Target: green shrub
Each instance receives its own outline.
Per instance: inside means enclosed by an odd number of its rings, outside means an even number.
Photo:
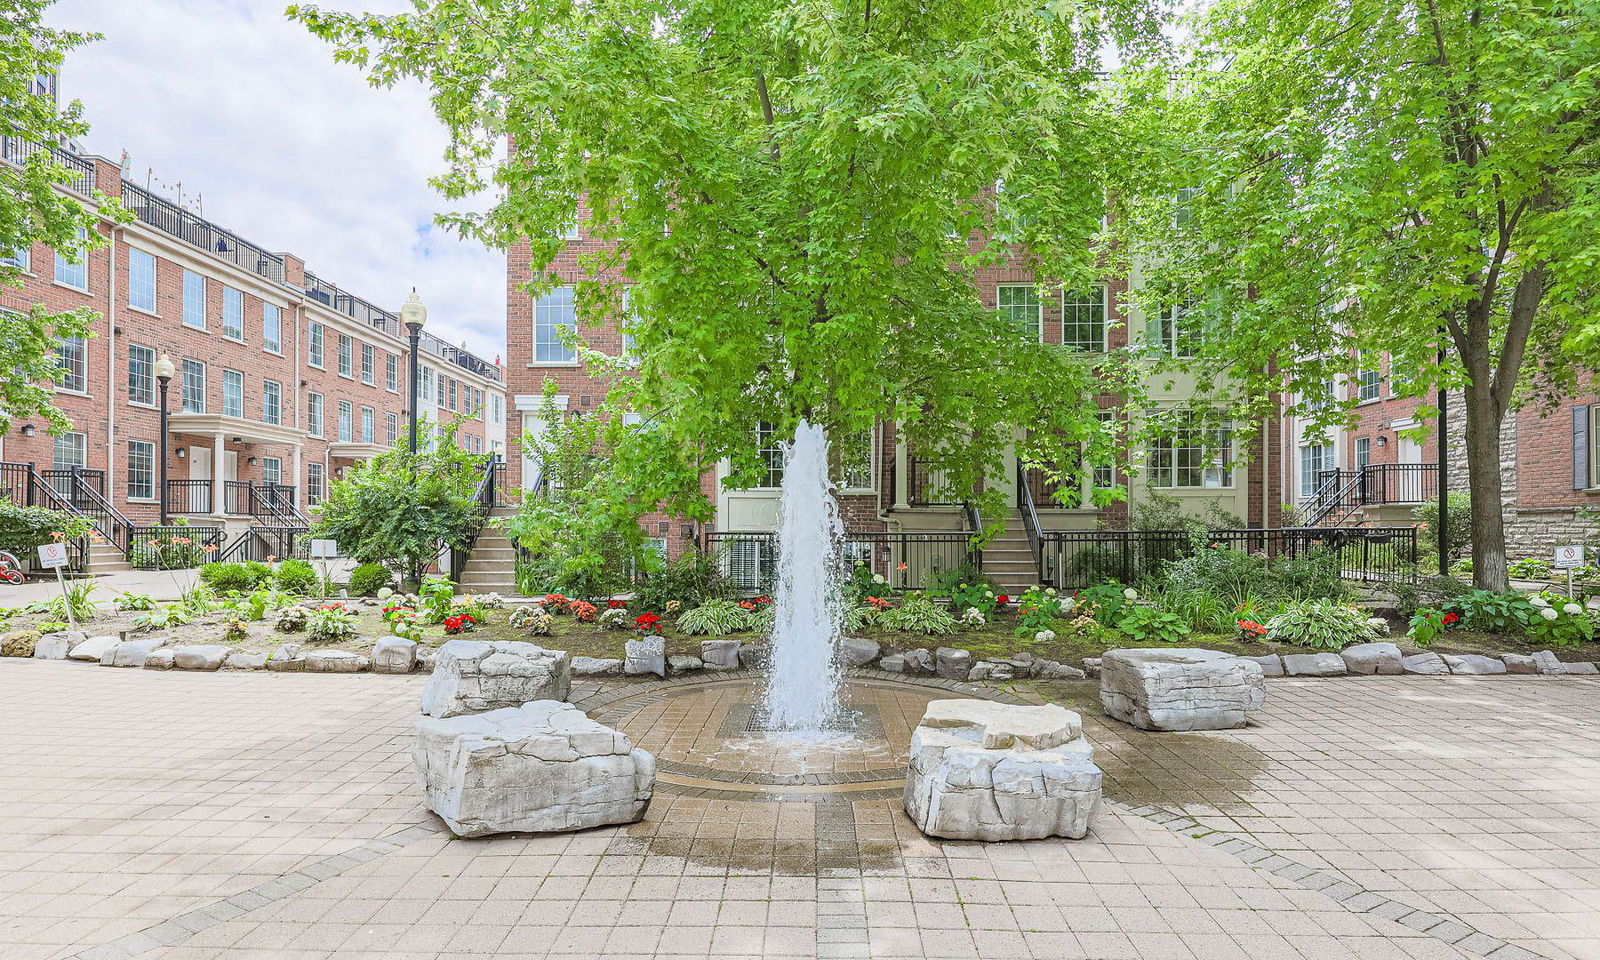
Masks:
[[[310,612],[307,622],[307,634],[310,639],[320,642],[339,642],[354,635],[357,617],[354,613],[348,612],[338,606],[329,606]]]
[[[1408,627],[1407,637],[1412,643],[1421,648],[1427,648],[1445,631],[1444,614],[1439,610],[1428,608],[1418,608],[1410,619]]]
[[[124,592],[115,599],[114,603],[118,611],[141,611],[153,609],[156,605],[155,599],[150,596],[128,592]]]
[[[142,631],[164,629],[189,622],[190,618],[183,607],[177,604],[145,610],[133,619],[134,629]]]
[[[661,565],[647,576],[636,580],[633,606],[642,611],[662,611],[670,601],[677,601],[685,607],[698,607],[712,600],[728,600],[734,596],[734,587],[723,574],[721,559],[716,553],[692,548],[671,562]]]
[[[731,600],[711,599],[679,615],[677,621],[678,629],[686,635],[719,637],[748,628],[750,617],[748,613]]]
[[[209,563],[200,567],[199,574],[202,583],[219,593],[234,592],[247,593],[266,583],[270,582],[273,574],[271,568],[261,563],[251,562],[249,563]]]
[[[99,588],[94,578],[64,581],[64,596],[54,597],[48,601],[47,610],[53,619],[81,622],[91,619],[96,612],[97,604],[91,595]]]
[[[1466,491],[1453,491],[1449,493],[1447,540],[1451,556],[1456,557],[1470,552],[1471,542],[1471,494]],[[1439,512],[1439,502],[1436,498],[1422,504],[1415,510],[1415,518],[1423,528],[1418,530],[1418,551],[1424,555],[1418,562],[1426,566],[1427,558],[1431,556],[1434,568],[1437,568],[1437,536]]]
[[[309,613],[305,607],[297,605],[290,605],[279,609],[275,622],[275,629],[282,632],[298,632],[306,628]]]
[[[355,567],[349,575],[348,586],[350,594],[358,596],[374,596],[381,589],[391,586],[393,582],[393,576],[386,567],[378,563],[362,563]]]
[[[1282,611],[1267,622],[1268,638],[1274,641],[1323,650],[1337,651],[1348,645],[1376,640],[1377,634],[1368,622],[1365,612],[1341,602],[1326,600],[1305,600],[1288,603]]]
[[[1062,614],[1062,601],[1054,588],[1041,589],[1032,586],[1016,599],[1018,614],[1017,626],[1014,630],[1015,635],[1024,639],[1035,638],[1040,631],[1053,630],[1056,621]]]
[[[319,580],[317,573],[309,562],[301,559],[287,559],[280,563],[274,575],[274,582],[278,590],[292,595],[308,596],[318,592]]]
[[[1536,644],[1554,646],[1573,646],[1591,641],[1595,634],[1595,626],[1582,605],[1558,594],[1546,592],[1532,598],[1529,602],[1535,612],[1527,628],[1528,635]]]
[[[899,606],[879,613],[876,618],[879,625],[885,629],[926,635],[947,635],[955,632],[956,620],[948,611],[936,605],[922,592],[913,592],[906,595]]]
[[[1475,589],[1442,605],[1441,609],[1446,613],[1453,612],[1460,614],[1463,627],[1473,630],[1508,635],[1521,635],[1538,616],[1534,606],[1523,594],[1513,591],[1504,593]]]
[[[8,551],[24,558],[32,554],[38,546],[53,542],[58,534],[64,534],[64,539],[74,539],[86,535],[93,525],[88,518],[55,511],[41,507],[31,507],[16,504],[0,495],[0,550]]]
[[[928,593],[939,596],[951,596],[966,583],[970,589],[979,585],[993,587],[993,582],[970,563],[963,563],[953,567],[931,571],[924,577],[923,588]],[[885,585],[878,585],[876,595],[890,589]]]
[[[1182,641],[1190,635],[1190,627],[1181,615],[1151,606],[1135,606],[1126,608],[1116,628],[1133,640],[1142,643],[1155,642],[1174,644]]]

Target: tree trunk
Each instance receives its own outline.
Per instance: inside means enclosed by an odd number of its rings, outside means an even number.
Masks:
[[[1485,379],[1468,383],[1464,392],[1466,413],[1465,438],[1468,484],[1471,495],[1471,543],[1474,585],[1481,589],[1503,592],[1508,588],[1508,577],[1502,497],[1502,481],[1500,463],[1502,417]],[[1442,497],[1446,485],[1441,477],[1440,484]]]

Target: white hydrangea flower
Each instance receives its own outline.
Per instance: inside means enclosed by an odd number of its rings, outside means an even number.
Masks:
[[[886,580],[884,576],[880,574],[874,574],[872,579],[875,584],[881,585],[886,583]]]
[[[1036,642],[1045,643],[1051,642],[1056,639],[1056,635],[1054,631],[1046,629],[1040,631],[1035,634],[1035,638]]]
[[[980,626],[986,623],[986,619],[980,610],[975,607],[968,607],[964,613],[962,619],[963,623],[972,626]]]
[[[1529,599],[1531,605],[1542,608],[1549,606],[1549,603],[1543,597],[1535,596]]]
[[[1582,608],[1578,604],[1569,602],[1562,607],[1563,612],[1573,616],[1581,615],[1583,612]]]
[[[1557,611],[1547,606],[1540,609],[1540,615],[1546,620],[1553,620],[1557,619],[1558,615]]]
[[[1047,588],[1045,592],[1047,596],[1057,596],[1057,590],[1052,587],[1051,588]]]
[[[1061,605],[1063,612],[1069,613],[1076,609],[1078,605],[1078,601],[1073,598],[1068,598],[1063,600]]]
[[[1124,598],[1131,601],[1138,599],[1138,594],[1136,590],[1130,587],[1125,589],[1123,593]]]

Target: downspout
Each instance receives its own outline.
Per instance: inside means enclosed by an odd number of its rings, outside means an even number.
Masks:
[[[110,232],[109,257],[110,264],[108,287],[108,367],[106,429],[107,442],[106,469],[106,491],[109,499],[115,502],[116,403],[116,341],[117,319],[117,241],[123,228],[114,226]],[[124,491],[124,503],[126,503],[126,491]]]

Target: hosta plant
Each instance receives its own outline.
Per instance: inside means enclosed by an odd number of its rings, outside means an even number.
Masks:
[[[750,613],[731,600],[711,599],[688,611],[678,614],[677,623],[679,631],[687,635],[719,637],[748,628]]]
[[[175,604],[162,607],[156,607],[140,612],[133,620],[133,627],[139,631],[166,629],[172,626],[189,622],[189,616],[182,605]]]
[[[1140,643],[1156,642],[1172,644],[1180,642],[1188,637],[1190,630],[1187,620],[1180,615],[1151,606],[1125,606],[1116,627],[1131,639]]]
[[[307,622],[307,633],[309,638],[315,641],[329,643],[339,642],[354,636],[357,617],[354,613],[345,610],[341,604],[331,604],[310,612]]]
[[[1337,651],[1348,645],[1377,640],[1377,633],[1369,623],[1365,612],[1338,601],[1328,600],[1306,600],[1288,603],[1282,611],[1267,622],[1268,636],[1273,641],[1323,650]]]
[[[926,635],[948,635],[955,631],[957,621],[948,611],[937,606],[921,592],[913,592],[906,595],[900,606],[880,612],[877,617],[878,624],[887,629]]]

